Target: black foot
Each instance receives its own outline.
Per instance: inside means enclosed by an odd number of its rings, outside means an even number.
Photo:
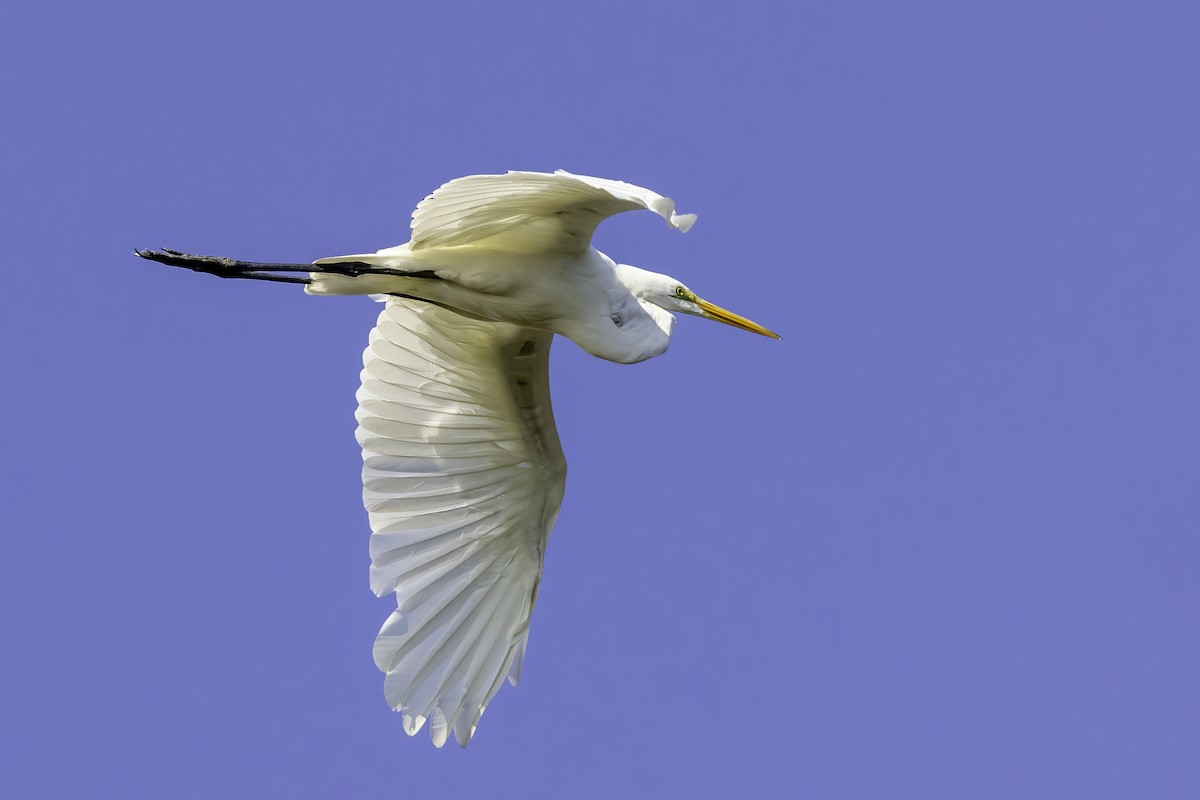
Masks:
[[[165,248],[161,250],[147,250],[135,249],[134,253],[143,258],[170,266],[185,268],[194,271],[231,279],[247,279],[306,284],[311,281],[306,274],[290,275],[285,273],[307,273],[314,270],[309,264],[282,264],[249,262],[220,257],[188,254]]]

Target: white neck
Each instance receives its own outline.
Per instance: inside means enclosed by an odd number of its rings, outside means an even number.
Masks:
[[[569,331],[561,331],[592,355],[619,363],[635,363],[660,355],[668,349],[676,318],[671,313],[646,299],[647,295],[669,278],[628,265],[613,264],[613,282],[603,305],[590,314],[584,324]]]

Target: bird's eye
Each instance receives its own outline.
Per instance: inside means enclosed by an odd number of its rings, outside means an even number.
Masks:
[[[675,295],[679,298],[685,298],[687,294],[687,291],[684,287],[680,286],[675,289]]]

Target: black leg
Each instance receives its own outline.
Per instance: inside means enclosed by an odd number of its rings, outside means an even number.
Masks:
[[[231,279],[249,279],[303,284],[311,283],[307,273],[333,274],[354,277],[369,274],[377,274],[416,278],[437,279],[437,274],[430,270],[410,271],[381,267],[363,262],[341,262],[321,265],[242,261],[223,257],[193,255],[165,248],[161,250],[134,250],[135,254],[151,261]],[[298,275],[290,275],[285,273],[302,273]]]

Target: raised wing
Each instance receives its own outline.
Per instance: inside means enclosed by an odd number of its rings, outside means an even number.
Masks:
[[[413,215],[411,249],[481,244],[517,252],[582,252],[588,248],[595,228],[605,217],[644,207],[662,216],[671,227],[686,232],[696,220],[693,214],[677,215],[673,200],[646,189],[624,182],[577,175],[560,170],[553,173],[515,172],[499,175],[477,175],[460,178],[443,185],[419,204]]]
[[[441,747],[451,729],[460,745],[467,745],[486,706],[507,676],[514,685],[519,677],[547,539],[559,509],[565,480],[565,463],[553,421],[548,384],[548,356],[552,335],[507,324],[475,321],[426,303],[392,298],[381,313],[365,353],[358,413],[358,438],[363,450],[364,501],[370,518],[371,585],[379,596],[395,591],[398,607],[381,628],[374,647],[375,662],[385,674],[385,694],[390,707],[402,713],[405,732],[413,736],[428,719],[434,744]]]

